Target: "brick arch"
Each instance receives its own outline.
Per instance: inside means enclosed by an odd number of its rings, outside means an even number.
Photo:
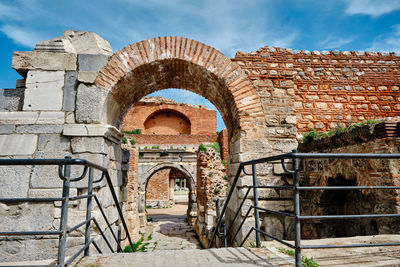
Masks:
[[[260,99],[246,73],[235,63],[214,48],[193,40],[179,37],[158,37],[132,44],[113,54],[106,65],[100,72],[95,82],[97,86],[109,92],[106,101],[103,111],[103,121],[119,128],[125,115],[133,104],[139,101],[142,97],[158,90],[173,88],[187,89],[206,98],[218,108],[229,131],[231,137],[241,130],[245,131],[247,136],[251,138],[251,133],[259,131],[260,126],[265,128],[264,114]]]

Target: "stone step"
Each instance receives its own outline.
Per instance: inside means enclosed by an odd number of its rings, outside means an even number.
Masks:
[[[217,248],[212,249],[205,249],[201,250],[197,249],[179,250],[163,250],[141,253],[124,253],[104,255],[95,255],[84,258],[77,266],[85,267],[90,266],[104,267],[107,266],[127,266],[158,267],[183,267],[188,266],[192,267],[199,266],[215,267],[226,266],[291,266],[293,261],[285,259],[270,251],[268,255],[260,256],[261,255],[245,248]]]

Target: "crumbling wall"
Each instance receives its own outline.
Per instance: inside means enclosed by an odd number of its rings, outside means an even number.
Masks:
[[[226,175],[225,165],[221,163],[221,157],[219,152],[217,152],[212,148],[207,148],[206,152],[199,150],[197,158],[197,219],[194,225],[194,227],[199,238],[204,247],[208,247],[208,241],[210,237],[210,231],[216,223],[216,200],[220,198],[225,198],[228,190],[228,178]]]
[[[393,186],[399,184],[399,160],[377,159],[314,159],[305,161],[305,169],[300,181],[301,185],[310,186]],[[396,189],[390,190],[368,190],[327,190],[303,191],[301,195],[301,211],[303,215],[372,214],[394,214],[400,212],[400,190]],[[305,152],[348,153],[399,153],[399,147],[400,141],[398,137],[381,137],[382,132],[378,131],[384,124],[377,125],[368,125],[352,128],[346,132],[301,144],[299,150]],[[341,237],[363,235],[391,234],[400,232],[400,224],[393,218],[371,218],[367,219],[346,219],[325,221],[305,221],[302,225],[302,237],[307,238],[320,238]]]

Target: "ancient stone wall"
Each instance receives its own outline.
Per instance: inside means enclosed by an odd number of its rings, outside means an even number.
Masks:
[[[249,76],[253,81],[260,95],[269,99],[268,107],[272,108],[267,116],[267,125],[285,121],[289,122],[295,122],[294,118],[285,118],[284,113],[276,112],[276,106],[283,110],[290,107],[295,109],[297,120],[296,125],[299,133],[315,128],[319,131],[324,131],[375,118],[398,116],[400,108],[399,99],[400,70],[400,57],[395,53],[319,51],[312,52],[306,51],[294,51],[290,49],[263,47],[256,52],[250,53],[237,53],[233,60],[246,69]]]
[[[305,160],[305,169],[300,181],[301,185],[312,186],[390,186],[399,185],[399,160],[377,159],[318,159],[318,160]],[[315,191],[303,191],[301,195],[301,212],[305,215],[366,214],[383,213],[393,214],[400,212],[400,190],[319,190]],[[300,150],[307,152],[350,153],[399,153],[399,137],[378,138],[380,134],[377,131],[382,125],[366,125],[362,127],[356,127],[332,137],[326,137],[319,140],[314,140],[300,145]],[[324,221],[307,221],[302,224],[302,237],[307,238],[325,238],[364,235],[391,234],[400,232],[400,225],[394,218],[370,218],[368,219],[347,220],[347,219]],[[326,147],[324,143],[331,143]]]
[[[194,227],[198,235],[200,240],[204,247],[208,247],[208,238],[210,238],[210,231],[216,223],[216,200],[220,198],[225,198],[228,190],[228,178],[226,175],[225,165],[221,161],[221,154],[212,148],[207,148],[207,152],[199,151],[197,157],[197,206],[198,210],[197,217]]]
[[[91,112],[87,105],[98,95],[89,88],[92,81],[87,77],[97,76],[97,71],[106,63],[111,51],[109,44],[94,33],[67,31],[65,35],[48,42],[49,46],[38,45],[33,52],[14,52],[12,65],[24,78],[24,88],[15,91],[1,90],[0,135],[1,158],[63,158],[67,156],[86,159],[109,169],[114,187],[121,202],[125,201],[120,189],[124,187],[124,176],[121,169],[122,153],[120,146],[121,135],[117,129],[111,126],[91,123],[89,119]],[[19,167],[0,167],[0,198],[15,197],[62,197],[62,182],[58,175],[58,166],[19,166]],[[61,204],[57,202],[49,204],[42,203],[10,205],[0,204],[0,231],[25,231],[58,230],[60,224]],[[48,235],[44,240],[34,239],[21,241],[21,238],[13,237],[11,241],[0,240],[0,261],[15,261],[44,259],[49,257],[56,258],[58,239]],[[93,189],[99,198],[115,233],[118,227],[119,221],[111,195],[104,180]],[[85,220],[86,199],[71,202],[68,218],[68,228]],[[82,229],[71,234],[67,244],[68,255],[80,248],[84,239]],[[71,196],[86,194],[87,178],[71,185]],[[95,203],[92,214],[99,222],[107,237],[111,237],[111,233],[101,216],[98,208]],[[102,250],[107,251],[107,246],[99,236],[97,230],[93,230],[93,234]],[[72,170],[72,176],[79,176],[83,168],[74,166]],[[80,46],[78,39],[85,42],[84,47]],[[100,174],[96,171],[94,175],[97,180]],[[112,246],[117,245],[110,239]]]

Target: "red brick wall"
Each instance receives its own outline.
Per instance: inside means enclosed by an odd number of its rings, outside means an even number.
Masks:
[[[197,106],[179,103],[170,102],[164,103],[162,101],[152,102],[145,102],[141,101],[131,108],[125,118],[122,127],[123,130],[142,129],[144,134],[148,133],[152,135],[153,131],[145,131],[145,123],[147,119],[151,120],[151,116],[156,113],[164,110],[168,112],[175,111],[175,114],[180,114],[180,116],[170,117],[168,123],[170,126],[175,124],[178,125],[183,122],[181,118],[187,118],[186,122],[188,121],[190,125],[190,131],[184,133],[189,133],[193,135],[212,135],[216,133],[216,112],[213,110],[209,110],[202,106]],[[166,121],[160,120],[162,126],[166,126]],[[177,130],[170,132],[167,134],[177,134]],[[161,134],[165,134],[168,132],[162,131],[156,133]]]
[[[171,135],[190,134],[191,130],[191,124],[189,120],[180,114],[173,111],[167,110],[161,110],[149,116],[146,120],[144,124],[144,129],[143,134]]]
[[[308,131],[313,128],[324,131],[373,118],[395,116],[399,115],[400,107],[400,58],[392,53],[388,54],[357,52],[318,52],[298,51],[294,52],[288,49],[263,47],[256,52],[246,54],[238,52],[234,59],[248,74],[261,97],[267,100],[263,102],[266,115],[267,123],[274,124],[285,123],[285,112],[294,107],[297,117],[297,128],[299,132]]]
[[[146,191],[146,200],[169,200],[169,177],[170,169],[163,169],[153,174],[150,178],[147,184]]]

